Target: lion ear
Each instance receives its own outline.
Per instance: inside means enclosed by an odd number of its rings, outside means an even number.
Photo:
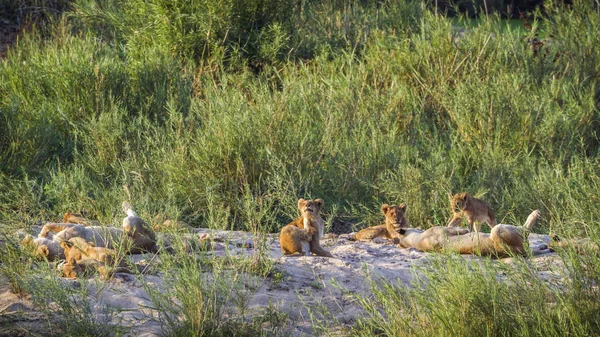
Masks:
[[[306,200],[302,198],[301,197],[298,201],[298,208],[301,208],[303,204],[304,204]]]
[[[39,246],[37,251],[39,255],[47,257],[51,254],[50,253],[48,247],[46,245],[42,245],[40,246]]]
[[[30,244],[33,240],[33,236],[29,235],[31,234],[26,234],[26,235],[23,239],[21,243],[22,245],[26,245]]]
[[[381,210],[385,215],[389,209],[390,208],[388,204],[383,204],[381,207]]]
[[[468,194],[465,192],[462,196],[462,200],[466,201],[468,197]]]
[[[405,214],[407,207],[406,203],[403,203],[398,206],[401,211],[402,209],[403,214],[404,212]]]
[[[320,199],[315,199],[314,202],[318,205],[319,209],[323,209],[322,208],[324,205],[324,200],[319,198]]]

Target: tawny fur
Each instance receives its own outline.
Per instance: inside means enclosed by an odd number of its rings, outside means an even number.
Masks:
[[[102,279],[106,280],[111,278],[116,272],[129,273],[133,273],[128,268],[119,266],[117,267],[111,266],[91,258],[85,257],[77,261],[73,258],[67,259],[66,263],[63,266],[63,277],[72,279],[94,275],[96,272],[100,274]]]
[[[173,231],[180,232],[187,232],[193,229],[192,227],[185,223],[180,221],[171,219],[167,216],[160,213],[155,216],[153,221],[152,228],[155,232]]]
[[[481,229],[481,224],[485,222],[492,228],[497,224],[493,210],[485,201],[475,198],[466,193],[455,194],[451,202],[451,206],[453,213],[453,218],[450,219],[447,224],[448,227],[458,227],[462,221],[461,211],[467,218],[468,224],[470,231],[479,232]]]
[[[308,255],[312,253],[319,256],[334,257],[331,253],[321,247],[320,241],[324,234],[324,222],[320,215],[320,211],[324,205],[324,201],[320,199],[311,200],[299,199],[298,206],[301,216],[282,228],[280,235],[280,243],[282,251],[285,255],[293,254]]]
[[[55,223],[46,223],[43,227],[38,237],[52,239],[57,242],[68,241],[75,237],[79,237],[83,239],[87,242],[91,242],[97,247],[102,247],[114,249],[121,248],[130,253],[157,252],[156,239],[155,234],[135,212],[128,202],[123,202],[123,211],[128,215],[123,219],[122,228],[98,226],[85,226],[81,224]]]
[[[530,231],[540,213],[536,210],[530,216],[525,226],[515,226],[504,224],[499,224],[493,227],[490,234],[477,232],[471,232],[466,228],[435,226],[424,231],[419,229],[403,229],[399,231],[399,245],[404,248],[414,248],[424,252],[429,251],[451,251],[463,254],[469,254],[490,255],[500,257],[515,255],[525,255],[527,252],[524,243],[526,239],[525,235]],[[538,216],[531,216],[535,213]]]
[[[63,217],[62,222],[63,223],[82,224],[87,226],[88,225],[99,225],[98,221],[93,221],[86,218],[81,214],[77,213],[74,213],[66,212]]]
[[[66,260],[74,259],[78,261],[84,258],[90,258],[108,265],[114,265],[115,261],[116,252],[112,249],[101,247],[96,247],[92,244],[87,242],[81,238],[77,237],[69,240],[61,242],[60,246],[64,249]]]
[[[597,243],[588,238],[580,238],[562,239],[554,234],[550,234],[552,240],[549,245],[549,249],[553,251],[557,251],[567,249],[573,249],[577,254],[582,255],[592,253],[596,253],[599,248]]]
[[[385,224],[366,228],[358,232],[351,240],[372,240],[376,238],[386,238],[394,240],[396,242],[398,239],[398,230],[409,227],[409,224],[405,216],[407,206],[403,203],[399,205],[400,206],[384,204],[380,207],[385,217]]]
[[[33,253],[36,257],[45,258],[50,261],[61,259],[65,258],[64,252],[59,243],[53,240],[48,239],[44,238],[34,238],[30,235],[26,235],[21,242],[21,246]]]

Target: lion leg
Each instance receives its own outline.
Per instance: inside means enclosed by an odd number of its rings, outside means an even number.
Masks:
[[[311,246],[310,248],[311,252],[318,256],[329,257],[333,257],[333,255],[328,251],[324,249],[319,245],[321,244],[311,242]]]
[[[490,234],[490,239],[492,240],[497,251],[497,253],[508,253],[519,254],[523,255],[526,253],[524,245],[524,240],[520,228],[510,225],[498,225],[493,228]]]
[[[47,238],[49,232],[56,233],[57,233],[67,228],[70,228],[75,226],[77,224],[59,223],[46,223],[42,228],[41,232],[38,236],[38,238]]]
[[[449,219],[447,223],[447,227],[459,227],[462,221],[462,215],[459,213],[454,213],[454,214],[453,218]]]
[[[307,243],[311,241],[313,237],[310,230],[306,230],[293,226],[288,225],[283,228],[280,234],[280,243],[282,251],[284,255],[289,255],[297,253],[304,255],[310,254],[310,250],[302,243]]]
[[[531,231],[534,226],[539,218],[541,214],[539,210],[534,210],[528,217],[525,224],[523,226],[526,231]]]
[[[469,229],[465,228],[455,227],[447,227],[445,231],[446,235],[451,236],[459,235],[463,235],[469,233]]]
[[[468,228],[470,232],[474,232],[472,231],[479,232],[476,229],[475,225],[474,227],[474,222],[472,218],[470,216],[468,219]]]
[[[354,241],[359,240],[371,240],[380,236],[381,232],[372,227],[367,228],[363,229],[353,236],[352,238]]]

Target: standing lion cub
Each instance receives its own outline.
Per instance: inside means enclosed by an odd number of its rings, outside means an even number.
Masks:
[[[493,229],[497,224],[493,210],[485,201],[475,198],[465,192],[454,195],[454,196],[451,200],[451,208],[454,213],[453,218],[449,220],[447,226],[450,227],[458,227],[462,220],[461,212],[466,215],[468,221],[469,231],[479,232],[481,228],[481,223],[486,222]]]
[[[299,199],[298,206],[301,216],[282,228],[280,235],[280,243],[282,252],[286,255],[299,253],[301,255],[310,255],[310,253],[320,256],[333,257],[331,253],[321,247],[320,240],[324,234],[324,222],[319,213],[324,204],[322,199],[309,200]]]

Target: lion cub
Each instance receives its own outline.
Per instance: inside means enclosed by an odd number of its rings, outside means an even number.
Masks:
[[[69,240],[61,242],[60,245],[63,248],[66,260],[69,261],[73,259],[77,261],[87,258],[92,259],[105,264],[110,265],[114,264],[116,252],[112,249],[101,247],[96,247],[93,243],[87,242],[81,237],[76,237]]]
[[[64,259],[65,257],[63,249],[60,246],[58,242],[49,239],[43,238],[34,238],[29,234],[27,234],[22,241],[21,245],[26,248],[37,257],[41,258],[45,258],[51,261],[58,259]]]
[[[309,200],[299,199],[298,206],[301,216],[282,228],[280,235],[280,243],[282,251],[285,255],[300,253],[300,255],[310,255],[310,253],[320,256],[333,257],[331,253],[327,251],[320,246],[320,240],[324,234],[324,222],[319,213],[324,204],[322,199]]]
[[[404,228],[408,228],[409,224],[405,216],[407,205],[403,203],[399,205],[400,206],[384,204],[380,207],[385,217],[385,224],[366,228],[361,230],[350,239],[353,240],[371,240],[379,237],[392,239],[394,242],[398,241],[399,233],[398,235],[398,230]]]
[[[470,231],[479,232],[481,228],[481,223],[486,222],[492,229],[497,223],[492,208],[485,201],[472,197],[465,192],[454,195],[451,201],[451,206],[454,213],[453,218],[449,220],[447,226],[450,227],[456,227],[460,225],[462,219],[461,212],[466,215]]]

